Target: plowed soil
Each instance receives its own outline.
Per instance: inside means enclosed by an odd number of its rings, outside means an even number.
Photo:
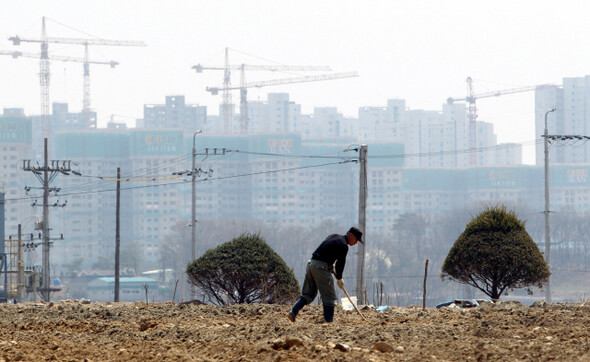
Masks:
[[[58,303],[4,304],[0,306],[0,360],[11,361],[23,360],[30,361],[56,360],[63,361],[134,361],[156,360],[181,361],[185,360],[208,361],[422,361],[430,360],[449,361],[482,360],[507,361],[520,360],[543,361],[549,360],[590,361],[590,304],[551,304],[537,303],[529,307],[516,302],[485,304],[471,309],[449,308],[392,307],[386,310],[362,309],[366,322],[355,312],[337,310],[334,324],[317,323],[323,311],[319,305],[306,306],[294,324],[285,317],[290,305],[239,305],[228,307],[189,304],[101,303],[67,301]]]

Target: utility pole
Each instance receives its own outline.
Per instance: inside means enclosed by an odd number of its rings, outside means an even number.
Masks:
[[[208,148],[205,149],[205,153],[196,153],[196,135],[202,133],[202,130],[198,130],[193,135],[192,160],[192,169],[178,172],[173,172],[172,175],[184,175],[191,176],[192,191],[191,196],[191,220],[190,224],[191,228],[191,262],[196,259],[196,225],[197,221],[196,216],[196,178],[198,174],[205,172],[211,175],[213,170],[204,171],[196,168],[196,156],[200,155],[207,156],[212,156],[225,155],[226,151],[226,148],[221,149],[213,148],[213,152],[211,154]],[[194,285],[191,285],[191,296],[194,300],[196,296],[196,291]]]
[[[17,261],[18,259],[17,265],[18,269],[17,280],[17,291],[18,299],[21,303],[25,298],[24,272],[23,257],[23,246],[22,233],[21,224],[18,224],[18,238]]]
[[[114,298],[114,302],[119,302],[120,276],[120,166],[117,169],[117,175],[116,198],[116,235],[115,258],[115,273]]]
[[[49,181],[48,160],[47,137],[44,140],[44,159],[43,182],[43,225],[42,262],[43,274],[42,283],[43,283],[41,291],[44,301],[49,302],[50,300],[50,264],[49,260],[50,250],[49,239],[50,239],[49,216],[49,204],[48,200],[49,194]]]
[[[196,259],[196,142],[196,135],[202,133],[202,130],[197,130],[193,135],[192,160],[192,167],[191,171],[192,181],[191,211],[191,262]],[[191,284],[191,300],[194,300],[196,296],[195,286]]]
[[[550,255],[551,251],[550,242],[550,219],[549,212],[550,214],[549,205],[549,166],[548,131],[547,120],[548,114],[555,111],[557,109],[553,108],[545,112],[544,123],[545,126],[544,131],[544,174],[545,178],[544,182],[545,204],[544,216],[545,226],[545,260],[550,270]],[[551,302],[551,298],[550,275],[546,285],[546,300],[549,304]]]
[[[543,136],[544,138],[545,166],[545,208],[544,212],[545,216],[545,251],[544,256],[550,271],[551,269],[551,249],[550,226],[550,221],[549,196],[550,192],[549,187],[549,147],[550,141],[554,142],[563,141],[582,141],[586,142],[590,140],[590,136],[578,135],[548,135],[547,124],[547,118],[548,114],[556,110],[554,107],[545,113],[545,131]],[[549,276],[546,285],[546,301],[551,303],[551,280]]]
[[[4,276],[3,290],[5,291],[3,296],[0,296],[0,302],[7,302],[7,293],[8,287],[7,283],[8,269],[7,254],[5,251],[5,229],[4,231],[5,223],[4,211],[5,209],[5,198],[3,190],[3,186],[0,190],[0,274],[3,274]]]
[[[358,304],[365,304],[364,295],[364,278],[365,256],[365,248],[367,240],[366,235],[366,214],[367,192],[367,159],[368,145],[361,145],[360,148],[359,159],[360,165],[359,188],[359,201],[358,224],[359,229],[365,234],[364,243],[358,243],[357,274],[357,284],[356,288],[358,301]]]
[[[8,290],[7,283],[8,266],[7,259],[7,255],[5,252],[5,229],[5,196],[2,183],[0,191],[0,274],[5,274],[5,281],[3,285],[4,291]],[[3,297],[0,296],[0,302],[5,302],[7,294],[5,292]]]
[[[48,151],[47,138],[44,138],[44,162],[43,166],[30,166],[31,160],[27,160],[23,161],[23,170],[32,172],[42,184],[43,194],[43,212],[42,231],[43,235],[42,240],[42,286],[39,291],[41,292],[43,301],[50,301],[51,290],[50,275],[50,264],[49,260],[50,254],[50,242],[49,211],[49,196],[50,192],[58,192],[60,188],[50,188],[50,184],[59,172],[68,175],[71,170],[70,165],[71,161],[67,160],[63,161],[56,160],[52,160],[50,166],[48,160]],[[65,207],[66,203],[60,204],[56,203],[50,206],[58,207]]]

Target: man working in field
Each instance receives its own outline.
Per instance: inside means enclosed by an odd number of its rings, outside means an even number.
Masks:
[[[315,298],[319,290],[322,299],[324,319],[327,323],[333,321],[335,302],[337,299],[332,276],[332,272],[336,276],[337,284],[340,288],[344,288],[344,283],[342,277],[349,246],[354,246],[359,241],[363,244],[362,237],[363,233],[357,227],[351,227],[346,235],[333,234],[328,236],[313,253],[312,258],[307,264],[306,273],[301,296],[287,316],[291,322],[295,322],[298,313],[304,306],[311,303]]]

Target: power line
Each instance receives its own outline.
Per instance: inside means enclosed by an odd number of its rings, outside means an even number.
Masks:
[[[234,153],[238,153],[254,155],[269,156],[279,157],[294,158],[301,158],[318,159],[316,158],[323,159],[342,159],[345,157],[339,156],[334,156],[312,155],[298,155],[278,153],[273,153],[257,152],[238,150],[227,150],[227,152]]]
[[[217,181],[242,177],[253,176],[263,174],[276,173],[290,171],[334,165],[347,163],[352,161],[342,161],[340,162],[334,162],[315,165],[293,167],[289,168],[270,170],[241,174],[218,177],[202,179],[196,182]],[[131,190],[152,187],[168,186],[188,183],[192,180],[181,180],[183,181],[165,183],[136,186],[124,188],[120,190]],[[106,189],[104,190],[93,190],[76,192],[60,193],[60,196],[66,196],[90,194],[96,193],[111,192],[115,191],[115,189]],[[28,196],[29,197],[6,199],[6,201],[17,201],[28,200],[32,197]],[[116,179],[112,179],[111,181],[116,181]],[[121,181],[125,181],[123,178]]]
[[[137,174],[137,171],[143,171],[156,170],[188,160],[193,156],[190,154],[186,154],[182,156],[165,162],[157,167],[149,168],[143,168],[135,171],[135,172],[126,174],[125,179],[121,178],[122,181],[156,181],[181,177],[181,175],[176,175],[170,176],[170,174],[147,177],[140,180],[139,176],[147,175],[144,173]],[[81,174],[77,177],[86,178],[98,179],[99,181],[85,183],[78,185],[72,185],[70,188],[70,195],[72,191],[88,189],[92,191],[91,187],[95,185],[101,186],[102,185],[106,187],[106,184],[116,180],[116,178],[100,176],[85,175]],[[29,200],[41,197],[37,195],[28,195]],[[93,192],[86,193],[82,192],[75,194],[89,194]],[[14,200],[23,200],[27,198],[15,199]],[[104,191],[110,191],[109,189]]]
[[[166,176],[160,175],[150,175],[150,171],[155,171],[167,167],[172,166],[181,162],[189,160],[193,156],[190,154],[186,154],[169,160],[167,160],[157,166],[153,167],[147,167],[135,170],[133,172],[125,174],[124,177],[126,179],[139,179],[142,177],[148,181],[153,181],[153,179],[167,178],[171,177],[167,174]],[[113,180],[106,180],[113,177],[90,176],[86,175],[78,175],[79,177],[96,178],[100,179],[100,181],[91,182],[78,185],[72,185],[70,190],[81,190],[90,187],[94,185],[98,185],[104,182],[109,182]],[[35,197],[34,195],[30,197]]]

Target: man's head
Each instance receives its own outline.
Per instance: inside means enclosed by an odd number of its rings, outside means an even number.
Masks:
[[[357,228],[355,227],[351,227],[347,233],[349,245],[353,246],[359,241],[364,244],[362,237],[363,233]]]

